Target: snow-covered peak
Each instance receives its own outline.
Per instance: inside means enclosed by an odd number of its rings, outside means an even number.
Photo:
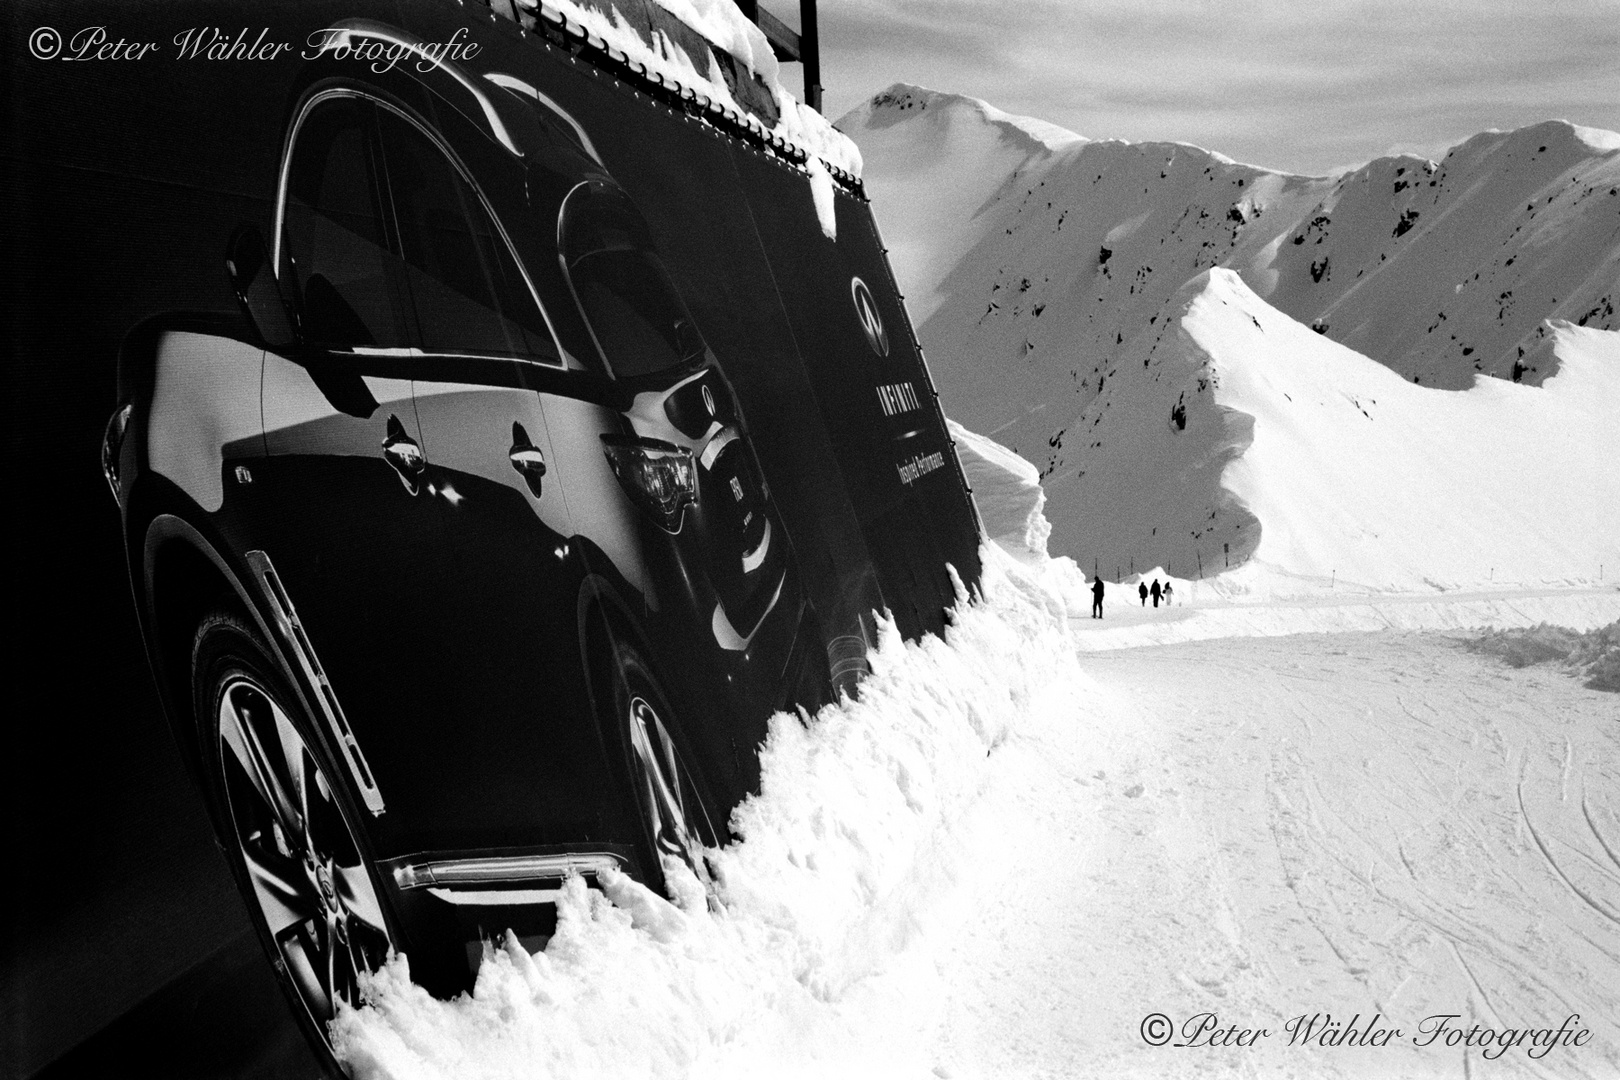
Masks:
[[[1620,133],[1591,127],[1576,125],[1562,119],[1551,119],[1514,129],[1487,129],[1465,140],[1448,151],[1446,160],[1456,156],[1460,161],[1493,153],[1524,157],[1545,154],[1583,157],[1593,153],[1604,154],[1620,149]]]
[[[897,83],[844,116],[837,124],[883,164],[880,221],[914,321],[924,320],[945,298],[943,278],[986,236],[996,216],[980,212],[993,206],[1003,188],[1015,178],[1046,168],[1052,160],[1064,158],[1086,143],[1078,136],[1031,121],[1028,125],[973,98]]]
[[[1576,137],[1592,149],[1603,152],[1620,150],[1620,132],[1580,125],[1570,125]],[[1558,121],[1561,125],[1565,121]]]
[[[898,81],[854,109],[838,121],[836,126],[847,133],[862,129],[882,128],[931,110],[934,121],[956,112],[965,112],[984,122],[1002,129],[1012,138],[1028,140],[1030,150],[1041,148],[1054,151],[1088,141],[1084,137],[1057,125],[1035,118],[1007,113],[980,99],[960,94],[942,92]]]
[[[988,431],[1034,404],[1009,401],[995,362],[1024,362],[1043,395],[1095,391],[1099,370],[1120,346],[1151,328],[1180,284],[1213,264],[1235,269],[1255,292],[1298,320],[1426,385],[1463,389],[1480,373],[1537,383],[1552,371],[1538,361],[1546,317],[1607,329],[1620,326],[1620,136],[1555,121],[1474,136],[1433,161],[1407,154],[1380,158],[1336,177],[1304,177],[1258,168],[1189,144],[1093,140],[1055,150],[990,115],[970,99],[899,86],[845,119],[867,155],[866,183],[930,359],[944,367],[972,357],[957,380],[941,379],[946,405],[970,426]]]

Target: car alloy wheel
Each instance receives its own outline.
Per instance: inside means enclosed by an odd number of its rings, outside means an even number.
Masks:
[[[358,1007],[360,974],[378,969],[391,951],[391,937],[362,848],[332,785],[334,771],[326,767],[293,717],[293,697],[276,677],[255,634],[229,615],[210,619],[199,633],[194,665],[200,706],[206,704],[214,780],[221,794],[223,837],[278,972],[302,1006],[312,1027],[330,1053],[327,1025],[336,1015],[339,1002]]]
[[[624,725],[635,793],[644,826],[666,893],[668,872],[683,864],[713,898],[715,886],[705,855],[706,848],[714,845],[716,834],[664,717],[668,715],[667,704],[637,653],[623,646],[617,648],[619,664],[617,701],[620,719]]]

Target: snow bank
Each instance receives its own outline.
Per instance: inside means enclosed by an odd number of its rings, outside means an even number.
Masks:
[[[1046,498],[1034,466],[999,443],[970,431],[947,417],[947,425],[972,490],[986,535],[1010,553],[1028,563],[1034,563],[1047,555],[1047,541],[1052,527],[1043,512]]]
[[[845,702],[808,720],[778,714],[762,752],[763,790],[736,810],[732,824],[742,840],[714,854],[724,911],[711,915],[692,880],[676,906],[621,878],[599,894],[575,880],[563,891],[558,932],[542,953],[531,956],[512,940],[490,946],[473,995],[440,1003],[410,984],[403,956],[371,980],[366,1007],[341,1014],[333,1029],[340,1055],[358,1077],[449,1077],[925,1075],[931,1064],[926,1037],[942,989],[933,973],[929,925],[973,862],[960,854],[961,828],[1001,750],[1022,729],[1051,722],[1087,683],[1077,668],[1063,601],[1022,564],[987,546],[982,601],[959,604],[945,638],[907,643],[886,626],[858,702]]]
[[[1486,631],[1468,643],[1471,649],[1501,658],[1514,668],[1554,662],[1584,678],[1587,688],[1620,693],[1620,621],[1582,634],[1566,627],[1543,623],[1521,629]]]
[[[1071,617],[1091,610],[1091,594],[1088,578],[1071,558],[1049,556],[1047,542],[1053,528],[1043,512],[1046,498],[1034,466],[997,442],[972,432],[947,417],[947,423],[970,486],[986,536],[1006,555],[1017,560],[1045,593],[1062,600]]]

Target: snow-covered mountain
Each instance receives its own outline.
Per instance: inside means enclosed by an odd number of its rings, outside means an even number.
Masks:
[[[1532,384],[1548,373],[1534,358],[1541,320],[1553,318],[1606,329],[1620,328],[1620,134],[1551,121],[1514,131],[1477,134],[1434,163],[1412,156],[1381,158],[1338,178],[1302,177],[1256,168],[1188,144],[1089,141],[1045,122],[1006,115],[980,101],[902,85],[885,90],[838,122],[860,145],[867,167],[865,179],[893,246],[897,273],[912,292],[913,315],[932,351],[998,360],[1039,356],[1043,349],[1093,361],[1080,375],[1095,382],[1102,356],[1145,329],[1183,282],[1211,265],[1232,268],[1274,308],[1426,385],[1463,389],[1477,372],[1511,378],[1517,361]]]
[[[1189,144],[1097,142],[960,97],[897,85],[839,121],[862,148],[868,185],[947,411],[968,428],[989,434],[1038,465],[1054,530],[1049,547],[1113,578],[1157,566],[1190,578],[1255,560],[1275,579],[1397,589],[1597,580],[1620,562],[1620,440],[1613,422],[1620,380],[1620,135],[1554,122],[1471,138],[1436,163],[1409,156],[1380,159],[1337,178],[1306,178],[1255,168]]]

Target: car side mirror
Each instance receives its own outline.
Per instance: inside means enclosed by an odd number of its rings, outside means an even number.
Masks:
[[[232,289],[246,315],[261,339],[272,348],[290,345],[296,340],[293,326],[273,275],[270,271],[265,244],[259,230],[251,225],[242,225],[236,231],[228,244],[225,265]]]

